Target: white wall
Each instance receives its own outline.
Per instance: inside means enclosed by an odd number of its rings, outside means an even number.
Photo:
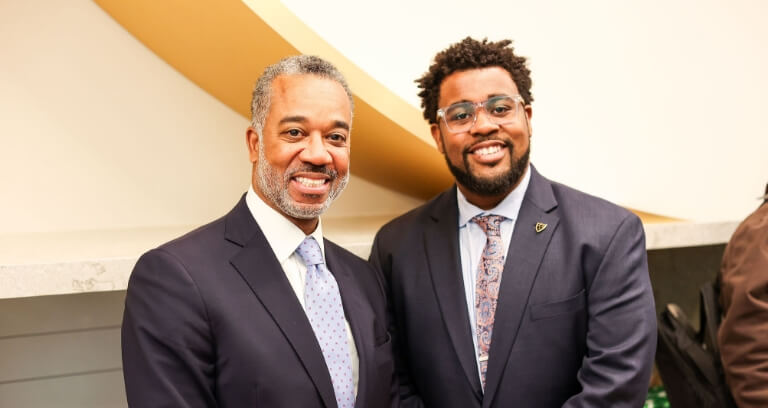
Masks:
[[[415,106],[420,106],[413,80],[425,72],[434,53],[466,36],[513,39],[519,54],[529,57],[534,81],[534,134],[532,158],[540,171],[549,177],[633,208],[689,219],[706,220],[738,220],[754,209],[768,179],[768,97],[768,49],[765,44],[768,35],[768,2],[759,0],[709,1],[611,1],[607,0],[470,2],[463,0],[386,1],[378,2],[347,0],[283,0],[302,20],[362,68]]]
[[[91,1],[1,0],[0,5],[0,193],[0,233],[60,231],[187,225],[198,225],[218,217],[231,208],[249,183],[250,169],[244,139],[247,120],[219,102],[162,61]],[[422,202],[384,189],[353,176],[350,185],[328,215],[376,215],[398,213]]]

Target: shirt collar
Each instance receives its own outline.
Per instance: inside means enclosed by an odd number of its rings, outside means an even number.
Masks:
[[[512,191],[495,207],[486,211],[470,203],[463,194],[460,189],[456,188],[459,214],[458,221],[459,228],[463,228],[472,218],[478,215],[485,214],[501,215],[511,220],[515,220],[518,216],[521,205],[529,184],[531,171],[529,163],[521,180],[518,186]]]
[[[255,192],[251,185],[246,194],[246,203],[252,215],[259,226],[279,262],[282,263],[290,257],[304,240],[307,237],[301,229],[294,224],[287,218],[264,202]],[[310,234],[319,243],[324,261],[325,259],[321,220],[318,220],[317,228]]]

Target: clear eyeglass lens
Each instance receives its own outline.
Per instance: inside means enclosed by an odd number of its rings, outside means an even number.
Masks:
[[[494,123],[500,125],[509,123],[515,119],[518,104],[515,98],[507,96],[498,96],[485,101],[482,105],[487,114],[489,119]],[[477,113],[475,104],[468,102],[463,102],[452,105],[445,109],[444,117],[446,124],[451,131],[465,131],[472,127],[475,121],[475,117]]]

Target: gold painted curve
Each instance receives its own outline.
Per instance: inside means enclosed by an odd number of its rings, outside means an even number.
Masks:
[[[404,101],[368,75],[318,36],[277,0],[93,0],[129,32],[161,58],[203,89],[246,118],[250,117],[250,100],[253,83],[266,66],[286,56],[302,53],[317,55],[331,61],[345,74],[356,97],[356,105],[352,145],[353,158],[352,169],[356,175],[387,188],[426,200],[448,187],[453,181],[441,156],[434,147],[426,125],[417,109]]]
[[[435,148],[419,110],[405,102],[371,77],[323,40],[277,0],[93,0],[121,25],[161,58],[203,89],[246,118],[250,116],[250,95],[254,81],[266,66],[286,56],[302,53],[320,56],[332,62],[345,74],[356,97],[353,144],[353,168],[356,175],[389,189],[424,199],[430,198],[454,183],[443,159]],[[681,219],[633,210],[646,223],[677,222]]]

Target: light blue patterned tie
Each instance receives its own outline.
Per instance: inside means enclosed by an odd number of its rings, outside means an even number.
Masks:
[[[505,217],[496,215],[489,215],[483,216],[479,215],[471,219],[485,231],[487,239],[481,258],[476,279],[476,330],[479,366],[483,389],[485,389],[488,360],[499,290],[504,263],[504,249],[501,235],[500,226]]]
[[[350,350],[348,343],[345,317],[339,289],[336,281],[325,265],[320,247],[316,240],[310,236],[305,239],[296,251],[307,266],[304,297],[305,301],[305,311],[320,346],[331,377],[337,402],[339,408],[353,408],[355,399]]]

